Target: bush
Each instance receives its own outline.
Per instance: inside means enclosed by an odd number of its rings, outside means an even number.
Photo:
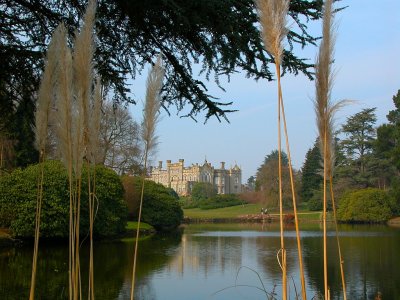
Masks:
[[[373,188],[366,189],[345,193],[340,201],[337,213],[338,219],[339,221],[348,222],[356,222],[375,223],[387,221],[392,215],[391,208],[390,209],[391,202],[390,198],[385,191]]]
[[[17,170],[7,176],[0,178],[0,219],[3,225],[11,228],[15,236],[24,237],[33,237],[34,233],[38,176],[40,172],[40,165],[34,165],[22,170]],[[42,237],[67,237],[69,233],[69,188],[67,172],[60,161],[46,161],[44,165],[44,185],[40,232]],[[123,194],[123,187],[117,174],[113,171],[102,166],[96,166],[96,195],[98,202],[98,208],[94,226],[94,235],[99,236],[107,236],[117,234],[125,230],[127,214],[127,208],[122,198]],[[80,223],[81,235],[86,235],[89,227],[88,211],[87,175],[85,168],[82,173],[81,216]]]
[[[236,194],[225,194],[221,195],[217,195],[211,198],[202,200],[199,201],[198,206],[199,208],[204,210],[211,209],[221,208],[226,207],[240,205],[244,203]]]
[[[146,179],[144,191],[142,217],[142,221],[151,225],[158,230],[165,230],[177,227],[183,219],[183,212],[179,203],[179,198],[175,192],[169,188],[167,188],[162,185]],[[138,210],[140,199],[142,178],[138,177],[131,177],[128,179],[124,179],[125,183],[130,185],[130,194],[124,196],[129,206],[134,206],[138,209],[132,212],[134,216],[138,216]]]

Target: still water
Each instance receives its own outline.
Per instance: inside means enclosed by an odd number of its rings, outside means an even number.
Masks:
[[[179,300],[198,299],[226,300],[231,299],[266,299],[273,292],[278,300],[281,294],[281,275],[276,255],[280,247],[279,228],[274,224],[204,224],[202,225],[188,225],[181,230],[172,234],[155,235],[140,242],[139,247],[138,279],[135,299],[150,299],[154,300],[169,299]],[[340,226],[340,234],[345,265],[346,280],[349,299],[373,299],[378,291],[382,293],[384,299],[400,299],[400,229],[383,226],[368,226]],[[133,256],[133,241],[120,242],[98,242],[95,246],[95,283],[96,299],[129,299]],[[67,299],[68,293],[68,253],[66,244],[42,243],[38,264],[37,299]],[[13,248],[0,248],[0,299],[28,299],[31,268],[32,246],[22,246]],[[306,225],[301,232],[308,299],[323,292],[323,282],[322,229],[317,225]],[[300,290],[296,242],[294,228],[288,226],[285,240],[288,258],[289,292],[291,299],[295,299],[296,290]],[[329,283],[332,299],[342,299],[340,275],[334,234],[332,230],[328,239],[329,259]],[[83,292],[86,296],[88,247],[83,246],[81,252]]]

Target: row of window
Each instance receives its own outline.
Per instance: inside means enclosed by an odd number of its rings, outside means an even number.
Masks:
[[[201,174],[200,177],[200,181],[205,182],[211,182],[211,175],[209,174]],[[225,184],[225,178],[223,177],[214,177],[214,184]],[[198,181],[197,176],[183,176],[183,181]],[[155,176],[155,179],[161,181],[167,181],[167,175],[162,175],[164,176],[158,175],[160,176]],[[171,179],[171,181],[179,181],[179,177],[177,176],[172,176]],[[237,184],[239,184],[239,178],[237,177],[234,178],[234,183]]]

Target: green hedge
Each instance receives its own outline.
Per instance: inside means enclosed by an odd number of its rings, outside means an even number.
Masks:
[[[37,182],[40,171],[40,165],[34,165],[22,170],[16,170],[9,175],[0,178],[0,218],[1,226],[10,227],[16,237],[32,237],[34,233],[34,228],[37,192]],[[68,236],[69,230],[69,187],[67,173],[60,161],[46,161],[44,165],[44,189],[40,231],[42,237],[56,237],[63,238]],[[123,200],[123,188],[119,176],[113,171],[102,166],[96,166],[96,196],[98,200],[98,207],[94,227],[94,235],[99,236],[108,236],[117,234],[124,231],[127,218],[127,208]],[[89,227],[88,216],[88,210],[87,174],[85,168],[82,175],[81,216],[81,235],[86,235]]]
[[[372,223],[385,222],[392,216],[391,205],[391,199],[385,191],[373,188],[366,189],[345,193],[340,201],[337,213],[338,220],[344,222],[357,222]]]
[[[183,212],[179,204],[179,198],[173,190],[162,185],[146,179],[145,183],[142,216],[142,221],[152,225],[157,230],[168,230],[177,227],[183,221]],[[130,212],[137,218],[138,212],[138,206],[140,199],[142,179],[139,177],[124,177],[123,179],[125,188],[129,187],[129,194],[125,194],[124,198],[128,205],[136,210]]]

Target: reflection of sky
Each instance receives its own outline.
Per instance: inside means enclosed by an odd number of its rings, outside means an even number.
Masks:
[[[266,299],[265,294],[258,289],[262,287],[258,274],[269,293],[275,289],[277,300],[281,294],[281,274],[276,258],[276,254],[280,247],[279,232],[274,228],[261,229],[253,225],[245,226],[241,225],[241,230],[227,230],[223,227],[206,229],[189,224],[182,237],[181,243],[174,257],[161,269],[156,270],[140,282],[139,290],[144,299],[177,299]],[[393,266],[391,259],[400,243],[400,230],[390,229],[382,227],[355,226],[349,227],[343,226],[340,232],[343,244],[347,286],[352,299],[368,299],[378,290],[388,289],[379,279],[376,272],[383,269],[393,278],[399,278],[400,274]],[[322,242],[321,233],[316,225],[315,229],[302,231],[303,250],[307,290],[310,300],[318,290],[323,289],[322,268]],[[301,289],[299,277],[295,231],[286,231],[285,245],[288,258],[288,274],[290,289],[290,299],[294,299],[293,278],[297,291]],[[335,232],[331,232],[328,240],[330,276],[338,276],[337,256],[335,250],[336,242],[333,236]],[[339,299],[341,290],[337,279],[332,292],[332,299]],[[377,248],[383,257],[374,260],[370,259],[377,256]],[[238,285],[243,285],[234,288],[236,276]],[[118,299],[126,299],[124,293]],[[129,283],[124,287],[129,290]]]

